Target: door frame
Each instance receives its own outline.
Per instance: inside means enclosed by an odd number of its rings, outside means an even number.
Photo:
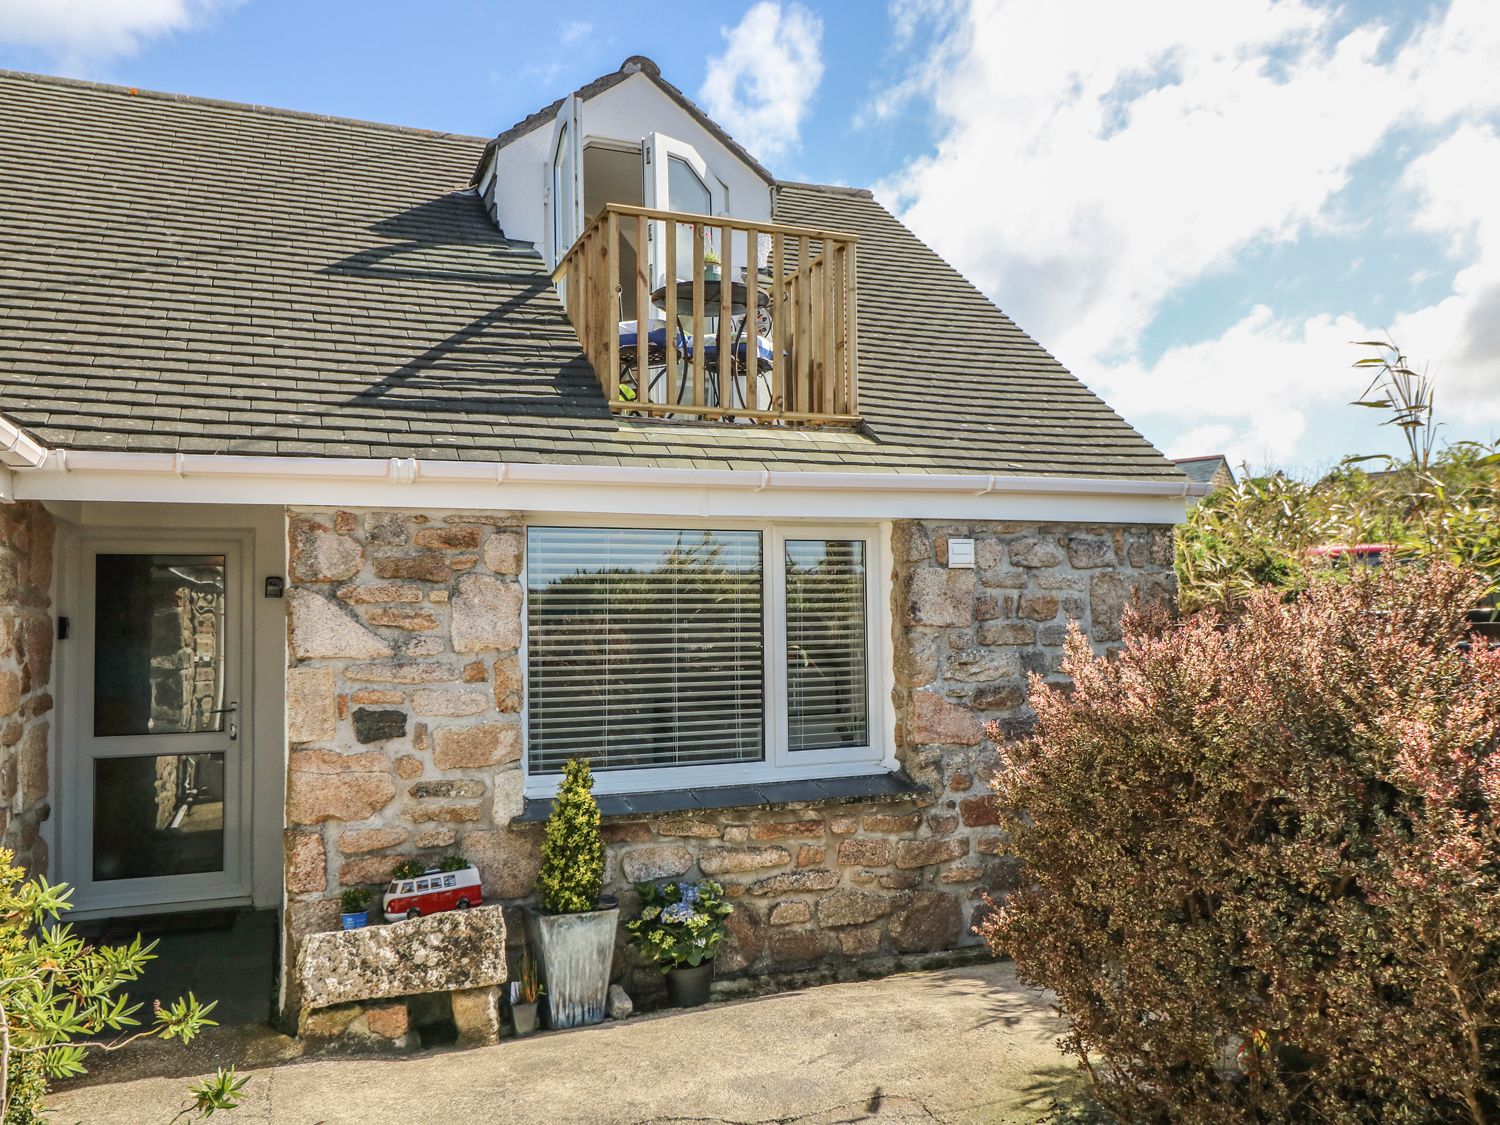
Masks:
[[[54,751],[54,776],[58,777],[55,837],[57,862],[54,878],[76,887],[78,905],[68,916],[75,919],[253,904],[258,849],[254,838],[257,786],[255,599],[256,547],[254,530],[206,528],[199,532],[186,522],[171,527],[103,525],[77,527],[64,537],[61,614],[72,617],[78,627],[59,645],[60,725]],[[238,665],[238,752],[233,770],[226,761],[225,872],[120,880],[117,887],[92,881],[92,783],[85,764],[92,760],[81,746],[92,709],[93,556],[99,553],[225,554],[229,573],[230,619],[237,619],[239,636],[231,639],[231,655]],[[237,796],[234,817],[229,814],[231,779]]]
[[[583,231],[583,145],[581,100],[575,95],[569,95],[560,107],[554,121],[544,165],[544,236],[548,250],[548,264],[555,268]],[[565,141],[571,169],[572,191],[571,209],[567,215],[558,215],[556,160],[561,141]],[[559,220],[565,221],[572,233],[565,243],[560,229],[562,224]]]

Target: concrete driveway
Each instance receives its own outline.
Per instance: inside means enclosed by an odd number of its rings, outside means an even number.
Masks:
[[[1037,1122],[1068,1112],[1082,1086],[1074,1068],[1053,1046],[1062,1027],[1038,993],[1017,985],[1011,965],[988,963],[861,982],[828,985],[684,1012],[660,1013],[582,1030],[544,1034],[486,1049],[433,1051],[408,1058],[309,1058],[253,1071],[245,1105],[226,1119],[227,1125],[445,1122],[457,1125],[484,1122],[699,1123],[703,1122],[830,1124],[846,1122]],[[146,1078],[64,1091],[53,1100],[59,1120],[131,1125],[164,1122],[184,1103],[185,1079]]]

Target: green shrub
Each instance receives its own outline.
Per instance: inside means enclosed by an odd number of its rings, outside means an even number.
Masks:
[[[408,859],[400,862],[393,868],[393,879],[400,880],[412,879],[421,876],[426,871],[426,867],[421,863],[415,860]]]
[[[142,1037],[188,1042],[214,1021],[208,1017],[216,1004],[200,1002],[192,995],[155,1009],[151,1027],[142,1029],[136,1016],[143,1006],[115,993],[122,985],[138,980],[156,943],[142,944],[139,936],[127,946],[90,948],[66,926],[52,924],[70,907],[71,888],[27,877],[8,850],[0,849],[0,1014],[6,1034],[0,1044],[0,1115],[5,1125],[42,1123],[48,1080],[82,1075],[89,1050],[117,1050]],[[230,1067],[190,1089],[192,1103],[177,1116],[204,1116],[237,1107],[244,1082]]]
[[[626,924],[631,939],[645,959],[656,962],[664,973],[676,968],[697,966],[713,959],[727,930],[726,920],[734,908],[723,899],[723,887],[714,881],[706,880],[702,882],[641,883],[636,886],[643,906],[640,915]]]
[[[1171,628],[1145,630],[1133,615],[1122,652],[1106,660],[1075,630],[1066,649],[1071,695],[1032,681],[1036,734],[1006,749],[1008,767],[995,778],[1003,826],[1025,878],[981,928],[994,950],[1012,956],[1024,981],[1052,988],[1072,1026],[1064,1045],[1091,1069],[1100,1100],[1127,1121],[1494,1122],[1500,1108],[1500,652],[1460,643],[1480,581],[1446,564],[1381,568],[1315,584],[1294,599],[1270,590],[1251,597],[1231,622],[1207,612]]]
[[[546,822],[537,887],[540,910],[553,914],[580,913],[596,909],[603,884],[605,856],[598,805],[591,792],[593,781],[587,761],[572,758],[564,766],[563,776],[553,808]]]
[[[470,861],[463,856],[455,854],[443,857],[440,861],[439,868],[442,872],[455,872],[463,870],[471,866]]]
[[[340,894],[340,904],[341,912],[347,914],[354,914],[365,912],[371,897],[370,892],[362,888],[346,888]]]

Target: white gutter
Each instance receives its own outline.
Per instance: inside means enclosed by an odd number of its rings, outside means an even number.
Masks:
[[[1185,498],[1208,495],[1208,483],[1073,477],[1004,476],[993,474],[922,474],[701,469],[436,460],[412,458],[360,459],[223,454],[158,454],[109,451],[48,451],[10,427],[35,452],[22,467],[62,473],[81,472],[132,473],[186,477],[263,478],[419,483],[559,484],[598,487],[662,487],[797,491],[904,492],[988,494],[1001,493]],[[5,429],[0,427],[0,445],[5,441]]]
[[[49,451],[14,424],[4,417],[0,415],[0,464],[13,468],[31,469],[40,467],[46,459]]]

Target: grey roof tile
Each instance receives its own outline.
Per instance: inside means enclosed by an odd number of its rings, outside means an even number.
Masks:
[[[1177,469],[865,192],[783,183],[776,187],[776,218],[859,233],[862,428],[856,433],[638,420],[611,416],[535,250],[496,231],[467,185],[484,140],[0,71],[0,411],[45,443],[73,448],[226,452],[772,469],[1060,474],[1181,480]]]

